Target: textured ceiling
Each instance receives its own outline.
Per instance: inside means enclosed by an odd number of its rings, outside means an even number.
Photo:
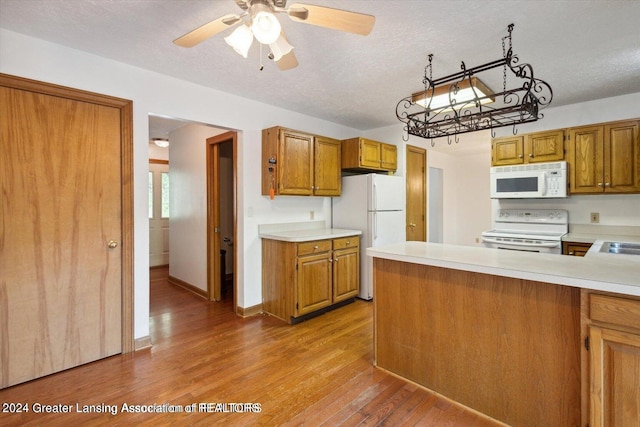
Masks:
[[[501,40],[509,23],[514,23],[513,49],[521,61],[532,64],[537,77],[549,82],[554,92],[553,107],[640,91],[640,1],[576,0],[531,1],[369,0],[308,0],[312,4],[366,13],[376,16],[376,23],[371,34],[365,37],[293,22],[284,14],[277,15],[300,62],[298,68],[282,72],[263,55],[264,71],[259,71],[260,55],[257,43],[253,44],[247,60],[236,54],[222,39],[233,30],[228,30],[190,49],[174,46],[172,40],[211,20],[240,10],[232,0],[0,0],[0,27],[256,100],[362,130],[396,124],[395,108],[398,101],[423,87],[422,78],[428,53],[434,53],[433,78],[441,77],[458,71],[462,60],[470,67],[502,58]]]

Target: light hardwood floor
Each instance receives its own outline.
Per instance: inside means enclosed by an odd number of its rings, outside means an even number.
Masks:
[[[0,391],[0,403],[28,403],[30,412],[20,414],[0,413],[0,425],[125,425],[133,423],[147,425],[204,425],[325,426],[346,425],[494,426],[498,424],[372,366],[372,304],[358,300],[354,303],[294,326],[267,316],[259,316],[243,319],[233,313],[231,302],[211,303],[166,281],[167,269],[152,269],[150,313],[152,348],[130,355],[116,356]],[[185,412],[189,405],[201,403],[254,403],[260,405],[260,412]],[[122,405],[173,405],[182,407],[183,413],[123,413]],[[71,414],[35,413],[36,404],[53,405],[50,409],[71,404]],[[81,410],[86,405],[109,409],[106,405],[115,405],[118,413],[77,413],[76,403]]]

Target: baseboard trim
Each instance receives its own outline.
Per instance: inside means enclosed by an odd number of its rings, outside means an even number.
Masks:
[[[150,337],[151,336],[143,336],[145,337],[136,338],[134,341],[134,351],[137,351],[147,349],[152,347],[152,343]]]
[[[237,306],[236,309],[236,314],[242,317],[247,317],[254,316],[260,314],[264,313],[263,312],[262,304],[260,304],[250,307],[241,307]]]
[[[167,280],[170,284],[178,286],[183,288],[194,293],[203,298],[208,299],[208,295],[207,291],[201,289],[184,281],[173,276],[169,275]]]

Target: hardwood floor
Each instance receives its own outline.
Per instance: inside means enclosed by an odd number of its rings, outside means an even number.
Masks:
[[[347,306],[293,326],[268,316],[259,316],[243,319],[233,313],[231,296],[221,303],[211,303],[185,290],[166,283],[167,269],[153,269],[151,276],[150,320],[152,348],[129,355],[119,355],[0,391],[0,425],[123,425],[132,423],[146,425],[204,425],[325,426],[345,425],[495,426],[499,424],[372,366],[372,304],[359,300]],[[142,410],[152,405],[183,409],[180,413],[147,413],[123,412],[123,404],[145,406],[133,408]],[[9,414],[7,403],[28,404],[29,412]],[[44,404],[52,411],[69,408],[70,413],[43,413]],[[204,412],[207,402],[212,410],[223,409],[227,412]],[[186,412],[191,408],[195,403],[195,412]],[[80,412],[86,406],[91,412]],[[231,405],[238,403],[255,405]]]

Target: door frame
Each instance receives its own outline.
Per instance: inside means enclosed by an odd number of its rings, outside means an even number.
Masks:
[[[0,73],[0,86],[68,99],[83,102],[115,108],[120,111],[120,125],[121,157],[120,166],[121,188],[121,235],[122,240],[120,244],[122,256],[121,260],[122,318],[121,338],[122,342],[122,354],[135,351],[134,332],[134,269],[134,251],[133,180],[133,102],[129,100],[34,80],[16,76]]]
[[[219,253],[221,248],[220,233],[216,234],[214,230],[215,224],[219,224],[220,218],[220,190],[219,145],[223,143],[232,142],[233,193],[233,242],[237,242],[237,131],[229,131],[222,134],[207,138],[206,159],[207,205],[207,298],[212,301],[221,301],[220,258]],[[233,274],[233,303],[234,311],[237,306],[237,274]],[[237,252],[235,243],[232,247],[234,272],[237,267]]]

